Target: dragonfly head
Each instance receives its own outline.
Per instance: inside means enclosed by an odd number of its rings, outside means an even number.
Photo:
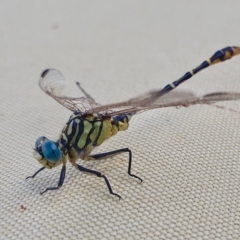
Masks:
[[[46,137],[42,136],[36,140],[35,145],[34,153],[33,154],[36,159],[45,166],[45,165],[49,165],[49,162],[51,167],[52,167],[52,164],[55,164],[59,162],[62,158],[62,153],[58,146],[59,145],[55,142],[47,139]]]

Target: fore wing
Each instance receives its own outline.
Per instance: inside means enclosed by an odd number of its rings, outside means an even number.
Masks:
[[[193,93],[188,91],[184,92],[185,91],[176,91],[169,93],[166,95],[153,100],[151,96],[155,96],[156,92],[155,91],[129,100],[124,102],[99,106],[88,111],[94,113],[102,113],[106,112],[111,116],[115,116],[121,114],[130,113],[135,114],[143,111],[160,108],[169,107],[182,107],[180,106],[187,107],[192,105],[201,104],[212,104],[218,102],[225,101],[240,100],[240,92],[215,92],[205,95],[201,96],[197,96]]]
[[[101,105],[95,102],[95,100],[78,84],[79,87],[85,96],[86,97],[74,98],[66,96],[61,94],[64,88],[65,84],[65,80],[61,72],[57,70],[53,69],[48,69],[43,72],[39,81],[39,85],[43,91],[69,110],[74,111],[81,111],[82,113],[115,116],[120,114],[129,113],[135,114],[144,111],[152,109],[167,107],[178,107],[182,106],[186,107],[191,105],[200,104],[210,104],[222,101],[240,100],[240,93],[236,92],[218,92],[212,93],[199,97],[191,92],[187,91],[176,91],[170,92],[163,96],[157,97],[161,90],[153,91],[143,95],[138,96],[127,101],[104,105]]]
[[[83,97],[75,98],[62,95],[62,92],[65,87],[65,79],[62,73],[59,71],[55,69],[46,69],[41,75],[41,76],[39,80],[39,85],[42,90],[48,95],[54,99],[62,105],[68,109],[74,112],[75,111],[80,111],[84,113],[93,108],[100,105],[100,104],[96,103],[92,97],[88,94],[85,92],[83,88],[79,87],[82,92],[84,93],[85,97]]]

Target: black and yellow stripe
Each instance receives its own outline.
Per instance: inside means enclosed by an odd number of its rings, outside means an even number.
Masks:
[[[74,113],[64,127],[60,136],[59,143],[61,145],[61,149],[66,149],[68,153],[71,153],[72,148],[76,151],[81,159],[86,160],[88,156],[94,148],[102,144],[106,140],[117,133],[118,131],[122,131],[128,129],[128,123],[130,119],[131,115],[127,114],[120,115],[113,118],[107,116],[89,115],[82,115],[82,113]]]
[[[192,77],[192,76],[196,74],[202,70],[210,66],[224,61],[232,58],[232,57],[240,54],[240,47],[233,46],[231,47],[227,47],[217,51],[217,52],[214,53],[212,57],[205,61],[200,65],[191,71],[188,72],[182,76],[182,77],[175,81],[170,84],[167,85],[162,89],[152,96],[152,101],[153,101],[169,92],[180,85],[181,84]]]

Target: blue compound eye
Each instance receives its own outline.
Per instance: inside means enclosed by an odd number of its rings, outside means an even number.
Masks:
[[[37,148],[41,147],[42,143],[48,140],[49,139],[44,136],[42,136],[38,138],[35,143],[35,149],[39,149]]]
[[[42,153],[45,159],[46,159],[50,162],[56,163],[57,162],[62,159],[62,154],[60,150],[56,144],[56,143],[50,140],[47,140],[43,142],[41,146]]]
[[[36,150],[42,157],[43,158],[44,157],[42,153],[42,146],[43,142],[48,141],[48,138],[44,137],[46,136],[42,136],[38,138],[35,143],[35,149],[33,150]]]

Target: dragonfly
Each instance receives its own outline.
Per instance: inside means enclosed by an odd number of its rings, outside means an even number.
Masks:
[[[96,176],[104,180],[111,195],[115,195],[121,200],[121,196],[113,192],[111,185],[107,177],[102,173],[77,164],[77,159],[88,160],[97,160],[123,153],[128,153],[128,175],[142,182],[143,180],[136,175],[132,174],[131,168],[132,164],[132,151],[128,148],[123,148],[108,152],[95,154],[91,154],[92,150],[102,144],[103,142],[117,134],[120,131],[128,130],[130,119],[135,115],[144,111],[161,108],[170,107],[186,107],[197,104],[211,104],[222,101],[240,100],[240,92],[215,92],[205,95],[199,97],[191,92],[185,92],[171,91],[200,71],[212,65],[222,62],[240,54],[240,47],[233,46],[224,48],[216,52],[207,60],[197,67],[183,75],[182,77],[159,90],[152,91],[123,102],[102,105],[96,102],[93,97],[82,88],[81,84],[77,81],[77,86],[85,97],[70,97],[66,96],[61,93],[64,87],[65,78],[61,72],[55,69],[46,69],[41,75],[39,82],[40,88],[48,95],[65,107],[73,112],[69,119],[66,123],[57,141],[50,140],[44,136],[37,138],[33,154],[34,158],[43,166],[31,176],[26,178],[33,178],[44,169],[51,169],[62,164],[62,168],[57,186],[51,187],[47,187],[44,191],[40,192],[42,194],[48,191],[60,189],[63,185],[66,173],[66,165],[68,161],[78,170],[84,173],[88,173]]]

